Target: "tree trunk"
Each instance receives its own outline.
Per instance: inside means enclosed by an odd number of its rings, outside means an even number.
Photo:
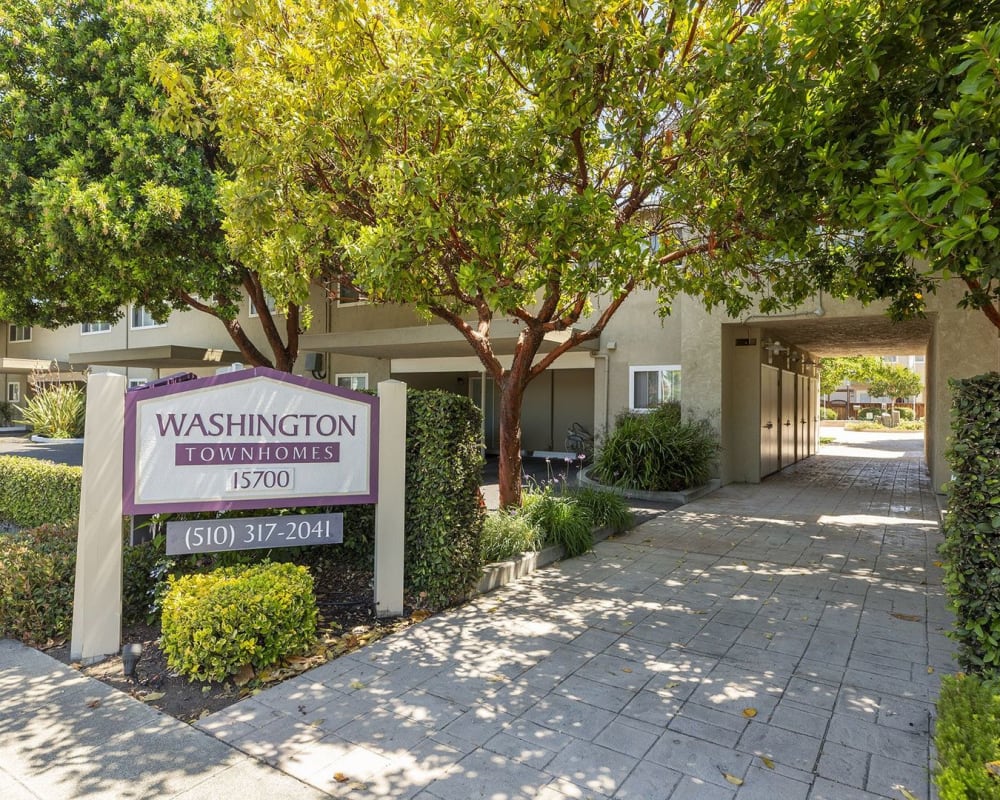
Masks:
[[[509,374],[501,386],[499,415],[500,419],[498,479],[499,485],[499,504],[501,508],[519,508],[521,503],[521,469],[522,465],[521,444],[521,414],[523,403],[525,384],[512,381]]]

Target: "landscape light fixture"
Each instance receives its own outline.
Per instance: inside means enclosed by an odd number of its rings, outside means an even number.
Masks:
[[[136,679],[136,668],[140,657],[142,653],[142,643],[130,643],[123,646],[122,652],[123,668],[123,672],[126,678]]]

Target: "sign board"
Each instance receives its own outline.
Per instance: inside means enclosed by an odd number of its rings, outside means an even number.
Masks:
[[[257,368],[210,377],[167,384],[126,394],[123,505],[128,514],[374,503],[377,495],[378,398],[266,368]]]
[[[343,513],[250,517],[226,519],[166,521],[166,555],[172,555],[328,544],[339,544],[343,542]]]

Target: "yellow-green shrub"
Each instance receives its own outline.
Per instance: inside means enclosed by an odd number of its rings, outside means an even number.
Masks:
[[[1000,800],[1000,782],[987,768],[986,764],[996,762],[1000,755],[1000,694],[996,681],[983,680],[975,675],[946,676],[942,681],[940,696],[937,704],[938,718],[935,727],[935,741],[938,757],[935,779],[941,800]]]
[[[74,523],[78,520],[82,474],[82,468],[58,464],[38,459],[12,456],[0,456],[0,521],[10,522],[22,527],[31,527],[48,523]]]
[[[265,563],[256,565],[222,568],[209,573],[172,578],[163,602],[161,644],[170,667],[193,680],[221,681],[246,664],[258,669],[277,663],[285,657],[306,652],[315,641],[318,614],[311,575],[306,568],[288,563]]]
[[[77,535],[75,529],[68,526],[46,525],[14,534],[0,534],[0,637],[12,637],[33,645],[41,645],[50,640],[64,638],[71,630]]]

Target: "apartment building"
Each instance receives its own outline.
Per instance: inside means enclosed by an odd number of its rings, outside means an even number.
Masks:
[[[933,483],[939,487],[948,477],[943,454],[949,426],[949,378],[965,377],[999,368],[1000,348],[996,332],[981,313],[956,308],[961,286],[945,284],[933,298],[927,318],[892,324],[881,307],[833,301],[821,296],[794,312],[772,315],[749,314],[737,320],[706,309],[694,298],[678,298],[669,317],[660,317],[654,292],[638,292],[627,300],[598,339],[561,356],[549,370],[529,385],[522,415],[522,441],[525,451],[565,451],[568,430],[582,427],[599,438],[624,410],[640,411],[665,400],[679,400],[686,413],[712,421],[723,443],[718,473],[723,482],[755,482],[815,452],[819,417],[819,358],[828,356],[921,354],[925,360],[926,446]],[[369,304],[357,295],[330,300],[318,291],[312,297],[312,326],[302,334],[295,372],[351,389],[374,388],[378,382],[393,377],[418,388],[447,390],[471,397],[483,410],[485,447],[495,450],[499,434],[497,389],[464,339],[451,325],[422,317],[410,306]],[[130,308],[124,319],[112,325],[93,323],[50,331],[4,326],[4,356],[0,370],[6,396],[24,400],[31,372],[53,360],[70,377],[85,369],[125,371],[131,384],[183,370],[205,375],[242,359],[218,321],[194,311],[176,312],[164,326],[157,325],[139,308]],[[509,361],[519,330],[514,321],[496,320],[491,331],[494,351]],[[254,340],[264,346],[264,337],[249,303],[239,318]],[[541,349],[556,347],[562,334],[552,334]]]

